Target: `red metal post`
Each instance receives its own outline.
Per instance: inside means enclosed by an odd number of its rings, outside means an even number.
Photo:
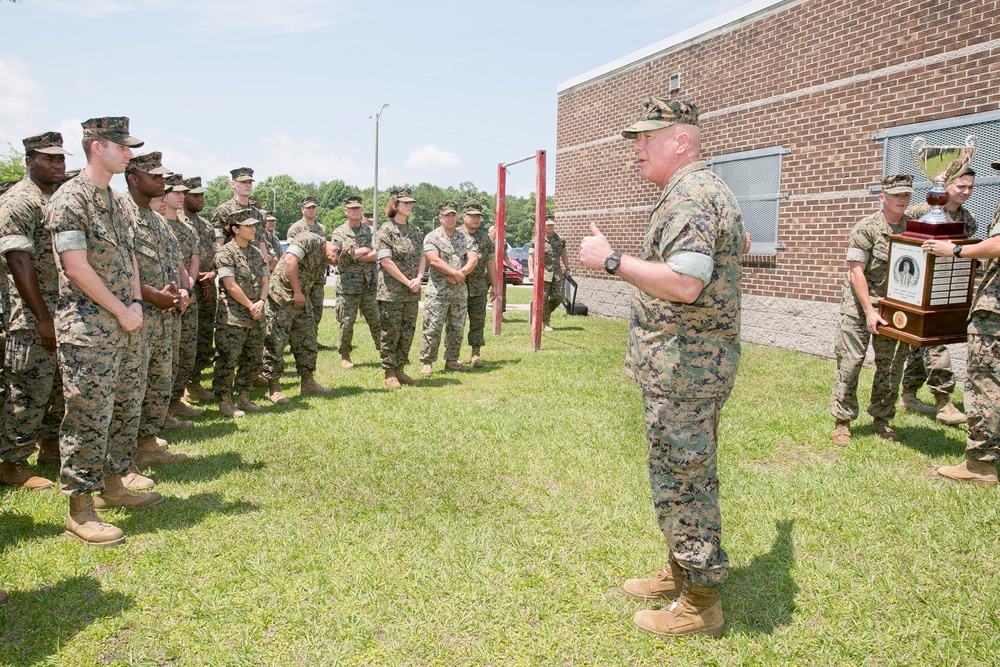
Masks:
[[[495,225],[496,229],[495,241],[495,264],[500,284],[499,295],[494,301],[493,308],[493,335],[501,334],[502,321],[505,303],[504,298],[505,293],[504,286],[505,280],[504,276],[505,240],[505,215],[506,169],[503,164],[498,164]]]
[[[533,297],[531,311],[532,318],[531,337],[532,350],[538,352],[541,348],[542,321],[543,313],[544,261],[545,224],[546,208],[546,152],[539,149],[536,153],[536,192],[534,272]]]

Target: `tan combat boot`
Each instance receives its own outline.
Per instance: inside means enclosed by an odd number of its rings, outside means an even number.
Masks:
[[[168,409],[169,414],[181,417],[196,417],[204,414],[202,409],[192,407],[181,399],[171,400]]]
[[[935,408],[926,404],[917,397],[915,391],[904,391],[901,396],[901,406],[906,409],[913,412],[927,414],[932,414],[936,412]]]
[[[628,579],[623,586],[623,591],[631,597],[648,600],[654,600],[664,598],[674,600],[681,594],[682,586],[684,580],[683,569],[672,558],[665,567],[653,574],[649,578],[639,579]]]
[[[259,412],[263,409],[251,400],[249,392],[241,392],[238,399],[237,408],[245,413],[252,412]]]
[[[956,409],[951,402],[949,394],[935,394],[936,408],[936,421],[942,424],[952,426],[967,423],[966,415]]]
[[[472,367],[482,367],[485,365],[480,352],[481,348],[477,346],[473,346],[471,354],[470,363]]]
[[[219,397],[219,411],[222,416],[230,418],[241,418],[245,416],[245,412],[242,411],[235,408],[232,403],[231,397],[227,393],[227,395]]]
[[[289,399],[282,392],[279,379],[275,378],[269,380],[268,393],[268,398],[274,405],[284,405],[289,403]]]
[[[850,442],[851,434],[849,421],[837,419],[833,433],[833,444],[837,446],[847,446]]]
[[[424,363],[421,367],[421,376],[425,378],[430,378],[433,373],[432,365],[429,363]]]
[[[126,474],[121,476],[122,485],[133,491],[145,491],[155,489],[155,484],[152,479],[141,474],[135,462],[135,458],[133,457]]]
[[[418,386],[418,381],[412,378],[405,374],[403,366],[398,366],[395,370],[396,377],[401,384],[409,386]]]
[[[93,508],[100,510],[116,507],[125,508],[153,507],[163,501],[163,496],[157,492],[137,493],[126,488],[122,483],[120,476],[116,475],[107,475],[104,480],[106,489],[102,492],[93,494]]]
[[[268,380],[263,374],[259,374],[253,381],[253,386],[259,388],[268,388]]]
[[[677,637],[695,634],[706,634],[712,636],[721,636],[724,632],[725,626],[720,598],[716,588],[699,586],[685,580],[681,596],[665,610],[640,610],[635,614],[633,622],[641,630],[661,637]]]
[[[200,401],[215,401],[216,397],[213,393],[201,387],[200,382],[196,380],[192,380],[186,387],[186,393],[188,397]]]
[[[341,367],[344,369],[351,369],[354,365],[351,359],[350,354],[342,354]]]
[[[879,418],[874,418],[873,420],[872,427],[875,433],[881,438],[885,440],[895,442],[899,441],[899,438],[895,431],[889,426],[888,422]]]
[[[38,464],[60,464],[59,442],[57,438],[43,438],[38,440],[38,447],[39,451],[37,461]]]
[[[445,363],[445,369],[451,371],[466,372],[470,370],[470,367],[463,364],[457,360],[447,360]]]
[[[153,437],[137,437],[138,448],[133,458],[133,462],[137,468],[143,468],[186,461],[188,457],[182,453],[171,453],[164,448],[166,441]]]
[[[45,478],[36,475],[26,462],[9,462],[5,461],[0,464],[0,484],[11,486],[21,487],[31,490],[40,490],[49,488],[54,486],[54,482]]]
[[[122,531],[116,527],[101,520],[95,510],[92,494],[85,493],[69,499],[69,510],[65,525],[65,535],[81,540],[89,546],[96,546],[105,547],[118,545],[125,541],[125,537]]]
[[[327,395],[332,394],[333,390],[318,384],[315,380],[313,374],[307,374],[300,377],[300,395]]]
[[[954,466],[944,466],[936,469],[937,474],[950,479],[985,485],[998,485],[998,475],[995,463],[970,459]]]
[[[396,376],[395,369],[386,369],[384,372],[385,377],[384,382],[385,386],[391,389],[400,389],[401,385]]]
[[[168,414],[165,419],[162,428],[165,430],[185,430],[193,428],[195,422],[188,420],[178,420],[170,414]]]

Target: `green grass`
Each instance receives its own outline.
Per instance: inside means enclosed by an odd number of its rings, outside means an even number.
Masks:
[[[721,492],[731,573],[722,591],[728,628],[725,637],[667,641],[640,634],[630,624],[642,603],[622,596],[621,581],[662,566],[665,550],[649,501],[639,392],[621,376],[626,325],[554,314],[555,333],[545,334],[542,353],[529,352],[526,312],[511,311],[501,337],[488,336],[486,367],[471,373],[437,373],[418,388],[387,392],[364,324],[356,330],[355,370],[342,371],[336,352],[321,353],[318,379],[337,388],[334,397],[300,399],[291,369],[282,381],[291,404],[234,422],[219,419],[214,408],[198,419],[198,429],[170,438],[191,460],[152,472],[167,501],[150,510],[106,513],[129,537],[125,545],[112,549],[87,548],[62,536],[67,501],[58,493],[0,489],[0,583],[11,595],[0,613],[0,664],[107,665],[988,665],[1000,654],[1000,555],[997,548],[998,490],[952,484],[931,475],[932,466],[960,461],[965,433],[918,415],[900,414],[895,421],[903,443],[877,440],[864,417],[850,446],[833,448],[828,403],[833,361],[747,345],[736,388],[723,413],[720,435]],[[320,341],[334,342],[336,324],[327,309]]]

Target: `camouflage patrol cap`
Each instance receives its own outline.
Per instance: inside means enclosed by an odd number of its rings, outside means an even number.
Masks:
[[[439,215],[443,215],[453,213],[457,214],[457,204],[454,202],[446,202],[439,206]]]
[[[318,205],[317,204],[315,197],[307,196],[302,199],[300,203],[300,208],[314,207]]]
[[[412,193],[410,189],[404,188],[392,191],[391,196],[394,199],[398,202],[415,202],[416,200],[412,197]]]
[[[232,181],[240,182],[253,181],[253,169],[246,167],[240,167],[230,171]]]
[[[468,204],[463,209],[463,215],[483,216],[483,212],[481,206],[477,204]]]
[[[152,175],[167,175],[172,173],[162,165],[162,153],[155,151],[133,157],[128,164],[128,171],[138,171]]]
[[[902,194],[912,194],[913,190],[912,185],[913,177],[909,175],[892,175],[884,177],[881,181],[882,192],[893,195]]]
[[[129,148],[137,148],[144,145],[144,141],[129,135],[129,117],[103,117],[89,119],[81,123],[84,140],[93,139],[104,139]]]
[[[349,196],[343,199],[343,204],[344,208],[363,208],[362,200],[360,196]]]
[[[273,212],[263,212],[265,221],[275,220],[276,221],[277,219]]]
[[[202,186],[202,181],[201,177],[194,177],[183,180],[183,185],[188,188],[188,194],[203,194],[208,189]]]
[[[643,103],[643,110],[638,121],[621,131],[622,136],[628,139],[635,139],[639,133],[651,131],[667,127],[676,124],[686,124],[698,126],[699,110],[693,103],[667,98],[657,98],[653,97]]]
[[[555,221],[555,215],[553,214],[546,214],[545,219],[546,224],[550,222],[554,223]]]
[[[166,183],[165,194],[171,192],[186,192],[190,189],[184,185],[184,180],[182,174],[175,174],[177,173],[169,175],[166,179]]]
[[[45,132],[45,133],[26,138],[22,142],[26,153],[35,152],[52,155],[72,155],[63,149],[63,139],[61,134],[57,132]]]
[[[241,209],[228,215],[226,218],[227,227],[230,225],[237,225],[242,226],[255,225],[261,222],[255,216],[255,212],[250,209]]]
[[[364,211],[362,215],[363,218],[371,219],[373,214],[371,211]]]

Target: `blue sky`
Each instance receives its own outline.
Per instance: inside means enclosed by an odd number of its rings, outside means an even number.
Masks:
[[[0,148],[50,128],[63,132],[70,152],[69,167],[83,166],[79,121],[93,116],[124,115],[131,117],[132,133],[148,142],[140,151],[160,150],[172,170],[210,178],[241,165],[253,166],[259,179],[284,172],[303,182],[340,179],[367,188],[373,180],[374,121],[367,118],[388,101],[380,132],[380,185],[425,181],[446,187],[468,181],[491,193],[496,187],[496,165],[544,149],[549,151],[549,193],[554,186],[557,84],[737,7],[742,0],[705,0],[701,2],[558,2],[511,0],[507,2],[363,2],[347,0],[22,0],[18,5],[0,1]],[[512,168],[508,188],[514,194],[525,195],[534,188],[533,168],[528,164]]]

